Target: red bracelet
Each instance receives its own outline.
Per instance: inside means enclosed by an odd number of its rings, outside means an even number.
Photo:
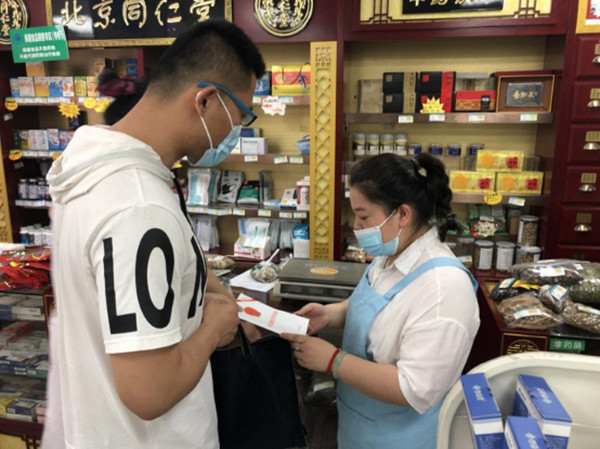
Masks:
[[[338,354],[339,354],[340,350],[339,348],[336,348],[328,364],[327,369],[326,371],[327,375],[332,376],[332,367],[335,359]]]

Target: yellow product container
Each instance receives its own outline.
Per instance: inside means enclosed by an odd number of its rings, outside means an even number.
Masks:
[[[464,171],[450,171],[450,187],[454,193],[485,193],[493,191],[495,182],[495,173],[491,172],[487,173],[482,172]]]
[[[74,79],[74,92],[76,97],[87,97],[88,95],[87,80],[86,76],[75,76]]]
[[[477,171],[517,172],[519,172],[523,169],[524,153],[515,151],[480,150],[477,154]]]
[[[496,192],[504,194],[514,194],[519,193],[519,174],[515,173],[497,173],[496,178]]]
[[[34,77],[35,96],[38,97],[48,97],[49,95],[49,77]]]
[[[517,175],[518,179],[518,183],[519,193],[525,194],[538,195],[542,194],[543,180],[544,175],[543,172],[522,172]]]
[[[285,96],[302,95],[310,95],[311,69],[309,64],[303,64],[305,65],[285,66],[272,66],[271,82],[272,92],[273,95]]]

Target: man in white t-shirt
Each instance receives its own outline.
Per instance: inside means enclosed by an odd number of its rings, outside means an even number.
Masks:
[[[194,25],[174,42],[155,67],[146,93],[128,115],[110,128],[81,126],[61,158],[54,163],[48,175],[53,201],[53,283],[58,305],[57,357],[65,441],[44,440],[44,448],[218,448],[217,423],[209,358],[215,348],[231,341],[238,325],[237,305],[224,295],[206,292],[207,276],[206,261],[179,200],[172,192],[173,176],[170,169],[181,157],[204,166],[214,166],[230,153],[241,125],[248,125],[255,117],[249,109],[256,78],[263,74],[265,67],[258,49],[240,29],[226,21],[209,21]],[[45,432],[60,435],[56,428]]]

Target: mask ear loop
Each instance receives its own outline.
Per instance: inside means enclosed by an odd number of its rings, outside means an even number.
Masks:
[[[230,113],[224,102],[219,93],[220,92],[217,92],[217,96],[222,105],[226,112],[229,119],[232,130],[234,128],[233,121]]]
[[[210,143],[210,148],[214,148],[211,136],[204,119],[201,115],[200,118]],[[198,101],[198,97],[201,93],[202,92],[198,92],[196,96],[196,102]]]

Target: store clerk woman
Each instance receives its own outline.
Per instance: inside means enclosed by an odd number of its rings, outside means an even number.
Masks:
[[[283,335],[290,340],[299,364],[315,371],[328,371],[338,378],[338,407],[339,415],[338,444],[340,449],[435,449],[438,415],[444,395],[459,378],[479,326],[479,316],[475,293],[476,281],[442,241],[449,226],[455,225],[450,203],[452,195],[443,163],[428,154],[420,154],[411,159],[386,154],[365,161],[357,166],[351,177],[350,201],[356,217],[354,227],[359,244],[375,258],[349,300],[325,306],[312,302],[296,313],[310,319],[309,333],[314,333],[325,327],[345,327],[341,352],[323,339],[307,336]]]

